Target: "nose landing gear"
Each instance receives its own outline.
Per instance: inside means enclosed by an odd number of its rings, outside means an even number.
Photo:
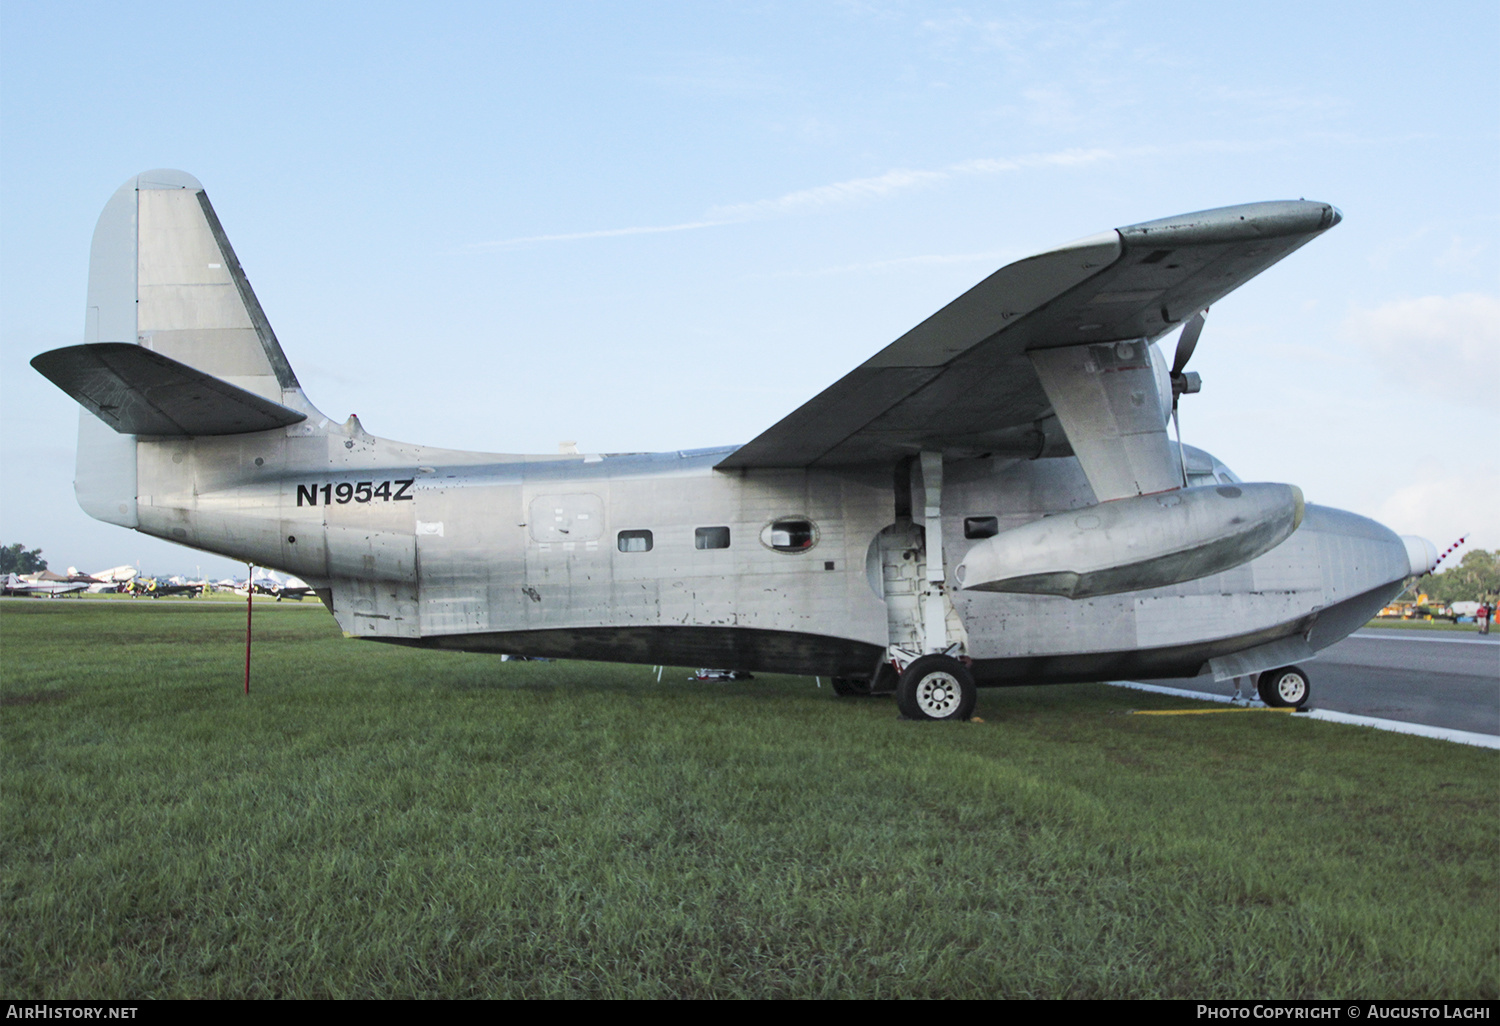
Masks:
[[[1295,665],[1262,672],[1257,683],[1257,690],[1262,701],[1269,707],[1302,709],[1310,698],[1310,682],[1305,672]]]

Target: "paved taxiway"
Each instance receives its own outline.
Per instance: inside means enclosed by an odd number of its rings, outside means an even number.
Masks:
[[[1304,664],[1312,686],[1312,708],[1500,736],[1500,630],[1484,637],[1474,633],[1367,627],[1319,653],[1318,657]],[[1233,683],[1197,678],[1151,682],[1181,689],[1226,695],[1233,691]]]

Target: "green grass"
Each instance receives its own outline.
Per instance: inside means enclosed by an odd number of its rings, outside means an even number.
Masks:
[[[582,663],[502,663],[497,658],[402,649],[343,639],[326,612],[257,603],[254,693],[243,696],[243,618],[228,606],[195,602],[0,604],[0,888],[0,990],[15,997],[1330,997],[1500,996],[1500,776],[1493,751],[1270,714],[1134,718],[1129,709],[1182,706],[1176,699],[1094,685],[982,691],[976,724],[901,723],[890,700],[837,700],[805,678],[771,676],[734,684],[688,683],[687,671]]]

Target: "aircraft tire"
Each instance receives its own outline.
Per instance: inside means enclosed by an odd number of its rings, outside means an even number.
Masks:
[[[832,689],[838,697],[865,697],[872,694],[872,685],[869,680],[862,678],[836,676],[831,678]]]
[[[1303,708],[1310,698],[1310,683],[1306,673],[1297,666],[1287,666],[1260,674],[1257,683],[1257,690],[1261,699],[1267,706],[1277,708]]]
[[[971,717],[977,700],[977,688],[972,674],[963,663],[950,657],[936,654],[921,657],[909,665],[899,678],[896,689],[897,704],[902,717],[913,720],[966,721]]]

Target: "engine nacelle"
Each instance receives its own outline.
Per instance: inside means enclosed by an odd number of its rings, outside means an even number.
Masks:
[[[1115,500],[1043,518],[984,540],[972,547],[954,572],[960,589],[1057,595],[1075,599],[1167,586],[1215,574],[1242,564],[1274,548],[1292,534],[1303,520],[1304,498],[1297,486],[1269,483],[1204,486]]]

